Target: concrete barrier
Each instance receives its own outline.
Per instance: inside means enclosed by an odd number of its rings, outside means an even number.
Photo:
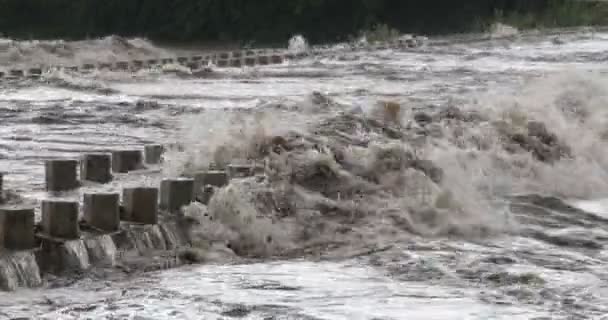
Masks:
[[[24,77],[24,71],[19,69],[12,69],[14,70],[10,70],[9,73],[11,77]]]
[[[28,69],[28,76],[31,77],[36,77],[36,78],[41,76],[42,74],[42,69],[40,68],[32,68]]]
[[[284,57],[280,55],[272,55],[270,59],[272,64],[282,64],[284,61]]]
[[[255,57],[248,57],[244,59],[246,67],[247,66],[254,66],[256,65],[256,61]]]
[[[240,58],[238,59],[234,59],[230,60],[230,66],[235,68],[239,68],[242,67],[243,64],[241,59]]]
[[[142,153],[140,150],[121,150],[117,151],[112,151],[112,168],[113,172],[118,173],[129,173],[127,172],[138,170],[143,168]]]
[[[249,165],[231,164],[227,166],[227,170],[228,176],[230,179],[235,178],[241,178],[246,177],[253,176],[255,172],[255,170],[254,166]]]
[[[95,65],[93,64],[87,63],[89,64],[83,64],[80,69],[82,70],[89,71],[93,70],[95,69]]]
[[[136,69],[140,69],[144,67],[144,61],[140,60],[134,60],[133,59],[132,64]]]
[[[219,67],[228,67],[229,63],[229,60],[221,59],[219,61],[218,59],[216,65]]]
[[[119,201],[120,195],[116,193],[86,193],[83,198],[83,207],[85,221],[91,226],[102,231],[113,232],[119,230],[120,224],[120,206]]]
[[[204,191],[206,186],[218,187],[222,187],[227,185],[229,181],[228,174],[224,171],[208,171],[204,172],[195,173],[193,177],[194,179],[194,196],[196,200],[201,201],[205,195]]]
[[[35,216],[33,208],[25,207],[0,207],[0,252],[2,248],[15,251],[31,249],[35,247],[34,230],[34,220]]]
[[[78,188],[80,185],[77,178],[77,174],[78,160],[48,160],[45,164],[45,170],[46,190],[52,192],[58,192],[72,190]]]
[[[186,67],[192,70],[196,70],[200,68],[200,64],[197,62],[188,62],[187,64],[186,62]]]
[[[172,212],[179,212],[183,206],[189,205],[193,201],[194,185],[194,180],[181,178],[182,179],[166,179],[161,181],[160,194],[160,208]]]
[[[162,156],[164,152],[164,146],[162,145],[156,144],[154,145],[148,145],[144,146],[145,162],[147,164],[159,164],[162,160]]]
[[[266,65],[270,64],[270,61],[268,56],[261,55],[263,56],[258,56],[258,64],[261,65]]]
[[[143,224],[158,224],[158,188],[149,188],[139,187],[137,188],[127,188],[123,189],[123,203],[124,211],[121,215],[121,219],[125,221]]]
[[[112,65],[109,63],[102,63],[98,64],[98,69],[101,70],[110,70],[112,69]]]
[[[41,206],[42,218],[41,222],[43,234],[56,238],[67,239],[80,239],[80,232],[78,219],[79,215],[79,206],[78,202],[72,201],[48,200],[43,200]]]
[[[119,70],[124,71],[129,69],[129,62],[125,61],[118,61],[120,62],[116,62],[115,66],[117,70]]]
[[[82,155],[80,163],[80,176],[81,180],[90,181],[100,183],[109,183],[112,179],[112,175],[111,171],[112,167],[112,159],[110,154],[86,154]]]

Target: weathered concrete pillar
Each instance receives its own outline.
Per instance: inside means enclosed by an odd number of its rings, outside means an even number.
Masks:
[[[41,76],[42,74],[42,69],[40,68],[30,68],[28,71],[28,76],[32,78],[36,78]]]
[[[206,186],[211,186],[220,188],[228,184],[229,180],[227,173],[224,171],[208,171],[206,172],[199,172],[194,175],[194,195],[196,200],[201,201],[205,196],[204,190]]]
[[[119,70],[128,70],[129,68],[129,62],[125,61],[119,61],[121,62],[116,62],[116,69]]]
[[[239,178],[253,176],[254,174],[254,167],[250,165],[231,164],[227,166],[228,175],[230,179],[235,178]]]
[[[122,220],[132,222],[144,224],[157,224],[158,220],[158,188],[150,188],[140,187],[138,188],[127,188],[123,189],[123,201],[124,213],[121,217]]]
[[[239,57],[238,59],[234,59],[230,60],[230,63],[231,67],[238,68],[242,67],[243,64],[241,59]]]
[[[161,162],[163,153],[164,151],[164,146],[162,145],[156,144],[154,145],[147,145],[144,147],[145,159],[146,164],[158,164]]]
[[[80,184],[77,179],[77,174],[78,160],[48,160],[45,164],[46,186],[47,191],[54,192],[58,192],[72,190],[78,188]]]
[[[9,71],[10,76],[15,77],[24,77],[24,71],[19,69],[14,69]]]
[[[115,193],[90,193],[88,194],[84,194],[83,203],[84,217],[86,222],[93,227],[101,230],[110,232],[117,231],[120,225],[120,213],[119,194]]]
[[[52,237],[67,239],[77,239],[80,237],[80,233],[78,220],[79,214],[79,203],[71,201],[49,200],[43,200],[41,205],[42,217],[42,227],[43,233]]]
[[[0,252],[3,248],[9,250],[26,250],[34,248],[35,244],[34,235],[34,208],[16,207],[2,207],[0,210]]]
[[[219,59],[221,60],[217,60],[217,66],[220,67],[228,67],[229,63],[229,61],[225,59]]]
[[[256,59],[253,57],[249,57],[245,58],[245,65],[248,66],[255,66],[256,62]]]
[[[111,169],[112,167],[112,159],[110,154],[86,154],[81,157],[80,167],[80,176],[81,180],[90,181],[100,183],[109,183],[112,179]]]
[[[194,179],[166,179],[161,181],[160,196],[160,208],[172,212],[179,212],[182,207],[188,205],[193,201],[194,185]]]
[[[268,56],[258,56],[258,63],[261,65],[268,65],[270,63],[269,58]]]
[[[81,66],[81,70],[90,71],[95,69],[95,65],[94,64],[86,63],[88,64],[84,64]]]
[[[274,64],[282,64],[284,61],[284,57],[280,55],[275,55],[271,56],[271,63]]]
[[[133,59],[132,64],[135,69],[140,69],[144,67],[144,62],[141,60],[134,60]]]
[[[112,170],[117,173],[126,173],[130,171],[138,170],[143,168],[142,153],[140,150],[121,150],[117,151],[112,151]]]

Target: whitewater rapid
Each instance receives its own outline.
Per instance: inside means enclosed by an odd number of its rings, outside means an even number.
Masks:
[[[298,224],[282,219],[249,231],[243,225],[231,231],[271,233],[290,255],[273,254],[229,262],[221,258],[210,263],[136,276],[91,274],[82,276],[65,286],[0,293],[0,318],[25,317],[56,319],[604,319],[608,314],[608,264],[607,245],[608,151],[606,128],[608,33],[581,31],[564,33],[556,44],[555,32],[502,39],[467,41],[457,38],[431,39],[424,47],[406,50],[356,50],[335,48],[324,53],[280,65],[237,69],[217,69],[199,76],[145,69],[136,74],[102,71],[86,74],[53,72],[40,81],[0,82],[0,171],[7,172],[5,186],[31,202],[44,196],[43,161],[48,158],[72,158],[84,152],[155,143],[182,144],[184,151],[170,151],[163,167],[124,177],[103,188],[117,190],[126,185],[155,184],[161,176],[175,176],[216,159],[215,149],[223,145],[246,148],[256,135],[285,136],[288,143],[301,141],[287,136],[291,130],[302,134],[301,140],[320,138],[300,162],[330,153],[322,147],[348,135],[346,161],[356,167],[395,143],[367,126],[367,120],[347,122],[343,113],[372,118],[378,101],[394,101],[402,105],[401,124],[404,135],[425,136],[418,144],[405,139],[409,151],[441,168],[445,177],[441,183],[429,182],[430,196],[449,194],[460,204],[439,212],[432,228],[425,219],[418,220],[414,214],[390,218],[380,214],[394,203],[408,207],[426,204],[416,185],[401,204],[403,188],[364,199],[359,207],[378,205],[366,219],[350,221],[342,234],[340,220],[318,225],[320,243],[302,248],[285,230],[298,230]],[[90,42],[16,43],[0,59],[1,66],[34,61],[87,62],[103,55],[104,61],[129,57],[157,57],[172,51],[139,39],[129,41],[110,38]],[[499,121],[516,133],[529,132],[529,121],[541,121],[573,157],[555,156],[554,162],[542,161],[524,146],[513,151],[504,146]],[[439,115],[449,106],[456,107],[477,120]],[[339,161],[342,167],[335,169],[346,180],[355,170]],[[408,227],[400,229],[393,218],[409,218]],[[394,182],[384,175],[375,184],[383,187]],[[344,205],[346,195],[340,195],[334,206]],[[317,222],[316,215],[294,217]],[[353,142],[368,139],[359,150]],[[405,175],[417,181],[419,174]]]

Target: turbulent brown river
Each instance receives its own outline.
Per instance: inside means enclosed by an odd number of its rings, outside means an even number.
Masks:
[[[238,180],[217,191],[208,206],[193,205],[185,210],[198,223],[195,232],[202,263],[160,272],[131,275],[95,272],[41,287],[0,294],[0,320],[21,317],[55,319],[603,319],[608,317],[608,33],[584,29],[494,37],[479,35],[432,38],[419,48],[371,50],[338,45],[322,49],[312,56],[272,66],[216,69],[193,73],[178,66],[143,70],[135,73],[98,71],[87,74],[51,70],[40,80],[0,80],[0,171],[6,172],[5,188],[31,202],[47,196],[44,191],[43,160],[51,158],[75,158],[85,151],[103,151],[160,142],[171,146],[161,167],[119,177],[104,189],[117,190],[126,185],[156,185],[161,177],[173,177],[214,165],[242,162],[266,165],[264,175]],[[107,38],[80,42],[0,40],[0,69],[18,66],[74,64],[166,56],[176,51],[160,48],[142,39]],[[80,193],[63,195],[79,199]]]

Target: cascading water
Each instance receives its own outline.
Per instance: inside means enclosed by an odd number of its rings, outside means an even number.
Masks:
[[[8,254],[4,256],[0,256],[0,290],[13,291],[20,287],[36,287],[41,285],[40,271],[36,259],[35,254],[31,252],[19,252],[17,253]]]

